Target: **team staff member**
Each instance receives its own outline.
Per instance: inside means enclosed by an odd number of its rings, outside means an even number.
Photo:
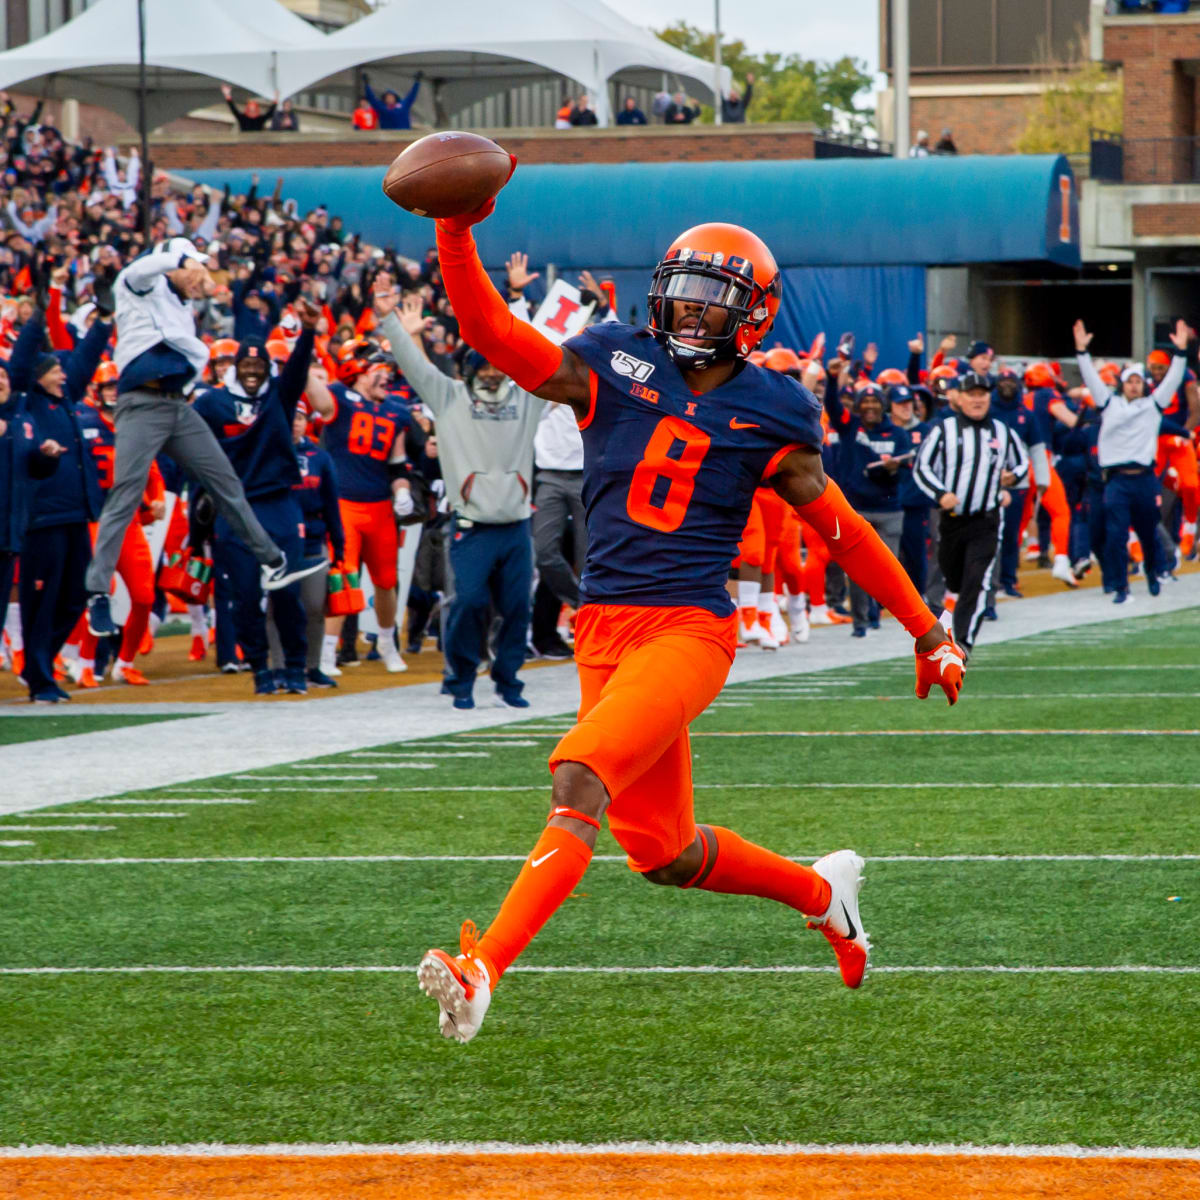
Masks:
[[[999,586],[1007,596],[1020,599],[1022,595],[1018,587],[1021,521],[1028,493],[1028,486],[1010,488],[1011,502],[1002,509],[1001,545],[999,559]],[[1027,450],[1031,447],[1034,428],[1033,412],[1023,403],[1020,377],[1011,367],[1004,367],[999,370],[993,393],[990,411],[993,418],[1002,422],[1020,439]]]
[[[1081,319],[1072,327],[1082,379],[1102,417],[1098,441],[1098,462],[1105,479],[1104,502],[1106,517],[1105,552],[1109,556],[1110,578],[1118,587],[1113,603],[1123,603],[1129,600],[1127,569],[1127,533],[1131,523],[1142,546],[1149,594],[1159,594],[1161,573],[1165,568],[1156,535],[1162,491],[1154,472],[1161,417],[1184,380],[1188,327],[1181,319],[1169,339],[1176,348],[1170,367],[1154,391],[1147,396],[1144,367],[1132,363],[1121,372],[1119,393],[1112,393],[1097,373],[1088,350],[1092,338]]]
[[[311,409],[307,401],[302,399],[297,406],[292,426],[300,481],[292,487],[301,508],[305,557],[325,559],[322,570],[304,578],[300,585],[302,602],[307,616],[307,679],[310,684],[323,688],[337,687],[336,680],[319,670],[323,644],[328,571],[327,541],[335,562],[341,563],[345,553],[344,536],[340,513],[335,469],[328,453],[308,436],[308,421]],[[272,612],[267,627],[273,669],[283,669],[284,652]]]
[[[318,311],[304,304],[301,308],[303,331],[278,377],[272,377],[265,347],[260,343],[246,343],[240,348],[234,377],[225,387],[206,389],[195,399],[194,410],[212,429],[244,487],[256,519],[292,563],[304,563],[301,508],[292,488],[301,480],[291,436],[296,407],[306,388]],[[223,514],[218,515],[214,531],[215,567],[229,578],[238,640],[255,676],[255,694],[270,695],[278,689],[269,666],[263,587],[253,551]],[[297,579],[271,596],[284,655],[284,687],[292,694],[306,693],[306,617]],[[316,574],[325,563],[323,557],[306,568],[305,574]]]
[[[999,546],[1000,508],[1012,501],[1007,487],[1021,485],[1029,472],[1029,458],[1022,441],[1005,423],[989,416],[992,379],[972,371],[961,380],[959,410],[935,422],[917,457],[914,474],[918,486],[941,508],[939,558],[948,591],[957,595],[954,613],[954,635],[961,649],[969,654],[984,616],[992,570]]]
[[[0,615],[8,611],[18,559],[24,543],[29,517],[29,502],[37,481],[49,477],[57,468],[63,448],[50,438],[40,440],[31,419],[23,412],[12,393],[7,369],[0,364]],[[6,623],[1,615],[0,624]]]
[[[885,400],[878,387],[869,383],[853,392],[853,409],[846,408],[841,397],[849,392],[850,366],[848,359],[836,358],[830,364],[826,385],[825,406],[831,428],[838,433],[838,476],[848,501],[876,531],[893,555],[899,552],[903,526],[898,474],[904,456],[912,450],[909,435],[892,423],[887,414]],[[871,596],[860,584],[850,581],[850,603],[854,637],[865,637],[870,619]]]
[[[184,396],[199,379],[209,362],[209,349],[196,335],[196,323],[191,301],[211,294],[214,283],[205,265],[207,258],[186,238],[172,238],[125,266],[115,281],[117,343],[115,358],[119,371],[114,484],[102,515],[86,583],[89,628],[98,637],[116,633],[109,606],[109,590],[126,531],[141,500],[151,462],[163,449],[211,494],[220,512],[262,566],[262,587],[268,590],[283,587],[304,574],[304,564],[290,565],[252,512],[241,484],[209,427]],[[292,459],[289,439],[287,458]]]
[[[39,482],[30,500],[30,520],[21,557],[19,596],[26,655],[25,676],[32,699],[51,703],[70,698],[54,681],[53,664],[87,603],[82,579],[92,553],[88,523],[97,517],[102,501],[95,464],[89,450],[90,441],[99,436],[99,420],[94,410],[81,402],[111,333],[111,326],[98,320],[71,353],[40,354],[45,328],[43,315],[36,310],[23,328],[7,365],[13,390],[23,394],[16,402],[33,425],[40,443],[48,439],[62,448],[58,470]]]
[[[912,475],[912,460],[901,464],[899,480],[900,501],[903,515],[902,531],[898,557],[918,592],[924,595],[928,578],[928,548],[930,500],[916,485]],[[907,434],[914,457],[931,427],[931,422],[918,419],[915,410],[914,390],[906,384],[893,384],[886,393],[892,422]]]
[[[465,364],[465,381],[450,380],[428,361],[419,342],[425,327],[420,296],[406,297],[400,318],[394,313],[399,294],[376,288],[375,310],[399,368],[433,414],[446,493],[453,512],[449,554],[452,577],[443,644],[445,663],[444,686],[458,709],[474,708],[473,690],[493,601],[501,619],[491,672],[498,701],[513,707],[528,707],[517,673],[524,661],[533,570],[530,528],[534,441],[544,405],[472,350]]]

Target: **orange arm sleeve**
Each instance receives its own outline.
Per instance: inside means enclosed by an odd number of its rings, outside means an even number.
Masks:
[[[817,500],[795,508],[796,513],[823,538],[834,560],[843,567],[849,577],[891,612],[914,638],[920,638],[937,624],[935,618],[920,596],[897,560],[866,520],[850,506],[837,484],[827,479],[825,490]]]
[[[61,292],[58,288],[50,287],[48,291],[48,302],[46,310],[46,327],[52,347],[56,350],[71,350],[75,346],[62,318],[61,311]]]
[[[470,230],[456,231],[437,221],[437,244],[442,277],[464,340],[490,363],[528,391],[535,391],[557,370],[563,359],[563,350],[532,327],[512,314],[484,270]]]

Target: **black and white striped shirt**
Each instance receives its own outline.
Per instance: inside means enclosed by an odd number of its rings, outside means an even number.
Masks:
[[[959,498],[953,512],[957,515],[975,515],[994,511],[998,506],[1002,472],[1007,470],[1017,477],[1013,486],[1019,487],[1028,474],[1030,465],[1027,451],[1021,439],[1003,422],[989,416],[976,423],[957,413],[952,413],[933,423],[921,446],[913,468],[915,483],[936,503],[948,492]]]

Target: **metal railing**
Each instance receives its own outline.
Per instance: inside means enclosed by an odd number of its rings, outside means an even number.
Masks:
[[[1102,182],[1153,184],[1171,184],[1200,182],[1200,136],[1141,138],[1126,138],[1114,132],[1092,129],[1090,139],[1090,176]]]
[[[891,157],[893,153],[892,143],[835,132],[827,129],[817,131],[814,141],[814,157],[818,159],[829,158],[860,157],[868,158]]]

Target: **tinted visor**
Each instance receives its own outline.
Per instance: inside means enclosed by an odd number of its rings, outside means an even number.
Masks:
[[[681,270],[668,273],[661,294],[668,299],[684,300],[728,308],[746,309],[750,305],[751,289],[729,278]]]

